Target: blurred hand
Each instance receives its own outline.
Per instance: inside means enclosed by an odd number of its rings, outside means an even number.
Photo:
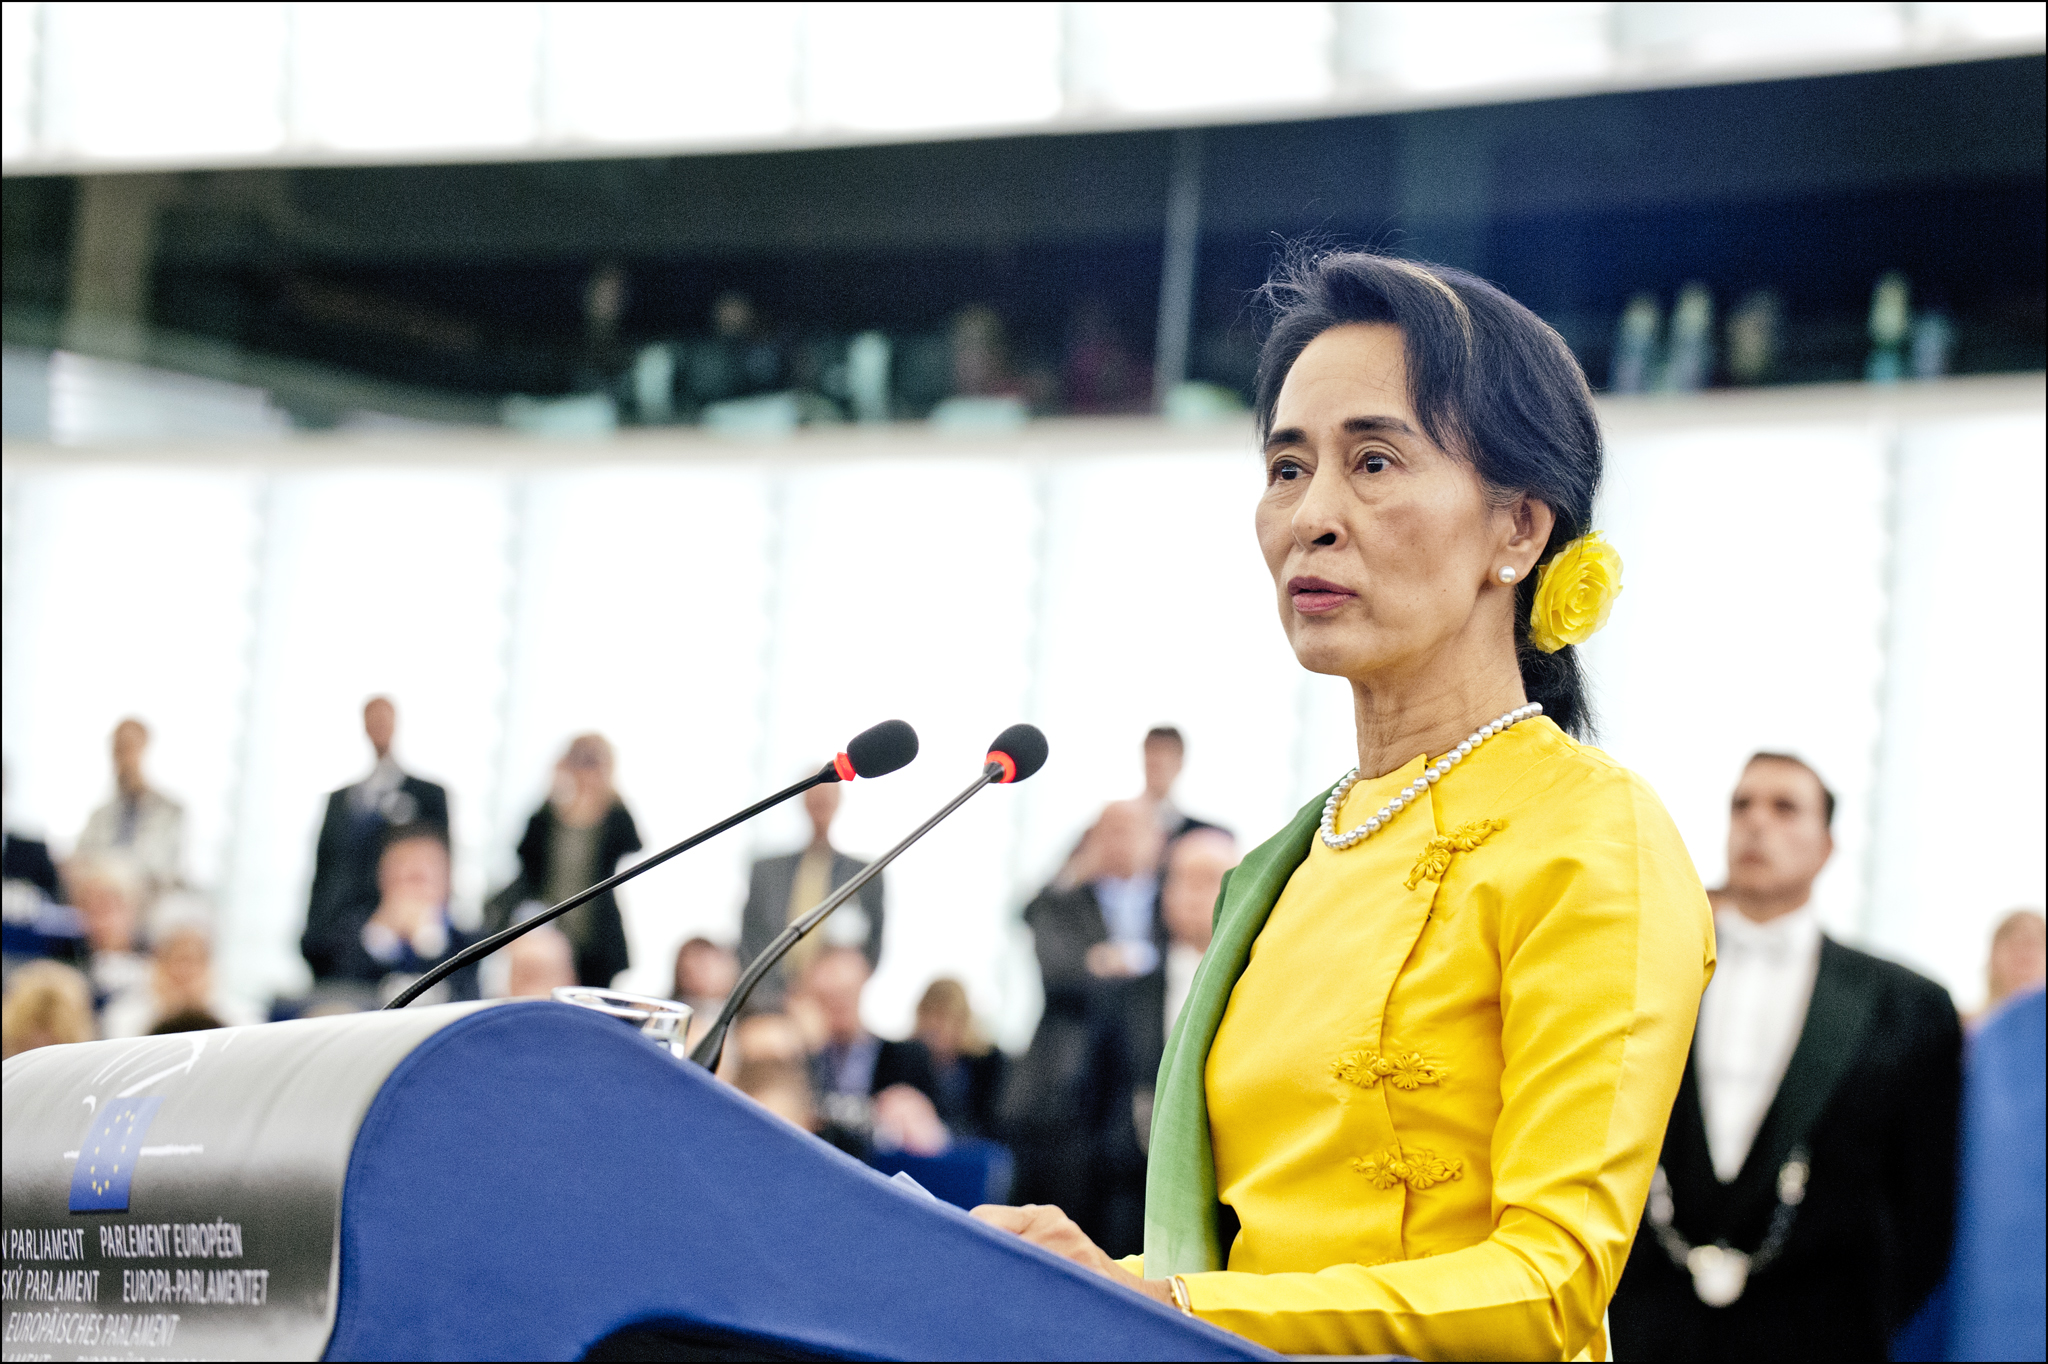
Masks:
[[[1104,941],[1090,947],[1085,959],[1086,969],[1097,978],[1112,979],[1130,978],[1142,974],[1137,958],[1136,945],[1109,941]]]
[[[972,1209],[971,1216],[999,1229],[1004,1230],[1168,1305],[1173,1305],[1173,1295],[1166,1281],[1139,1278],[1108,1257],[1060,1208],[1047,1205],[1026,1205],[1019,1207],[999,1205],[982,1205]]]
[[[931,1101],[924,1093],[907,1084],[894,1084],[875,1096],[873,1104],[873,1133],[877,1145],[886,1149],[892,1147],[920,1156],[935,1156],[943,1153],[950,1144],[950,1136]]]

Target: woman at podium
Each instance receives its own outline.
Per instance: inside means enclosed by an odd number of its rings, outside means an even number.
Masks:
[[[1302,666],[1353,686],[1358,765],[1230,873],[1215,908],[1215,933],[1161,1062],[1151,1136],[1143,1255],[1113,1263],[1055,1208],[984,1208],[976,1214],[1215,1324],[1287,1353],[1567,1359],[1607,1357],[1603,1320],[1644,1205],[1714,953],[1709,905],[1678,833],[1650,787],[1595,748],[1577,646],[1603,624],[1620,586],[1620,558],[1591,525],[1602,445],[1585,378],[1562,340],[1532,313],[1471,274],[1369,254],[1339,253],[1294,262],[1267,289],[1277,315],[1261,356],[1257,410],[1266,478],[1255,521],[1284,630]]]

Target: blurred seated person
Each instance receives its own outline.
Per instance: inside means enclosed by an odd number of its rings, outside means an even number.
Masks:
[[[444,834],[434,826],[418,825],[391,829],[377,865],[379,899],[362,919],[334,924],[331,939],[315,945],[333,967],[327,979],[372,986],[380,1003],[388,1000],[426,971],[474,940],[455,928],[449,916],[450,854]],[[471,963],[422,997],[428,1003],[478,998],[477,967]]]
[[[1982,1016],[1987,1016],[2016,995],[2041,986],[2048,977],[2048,921],[2040,911],[2019,908],[2004,916],[1994,931],[1987,969],[1987,997]]]
[[[574,952],[567,936],[552,924],[545,924],[528,932],[503,949],[508,960],[505,997],[549,999],[556,988],[577,985]]]
[[[965,987],[953,978],[934,979],[917,1005],[915,1035],[904,1043],[884,1043],[877,1060],[871,1089],[878,1095],[898,1084],[916,1087],[932,1102],[935,1117],[956,1136],[994,1138],[998,1127],[997,1106],[1004,1076],[1005,1058],[987,1039],[974,1019]]]
[[[675,963],[671,998],[688,1005],[693,1010],[689,1033],[689,1045],[694,1046],[716,1020],[738,979],[740,965],[731,949],[700,936],[690,938],[679,948]]]
[[[130,717],[116,724],[111,741],[115,788],[114,797],[91,814],[75,845],[74,856],[121,855],[131,859],[145,877],[144,916],[159,894],[182,883],[184,821],[182,806],[150,786],[143,767],[151,733],[141,721]]]
[[[86,973],[91,981],[101,1037],[139,1036],[153,1017],[151,1002],[151,965],[143,944],[142,917],[149,879],[131,857],[110,852],[72,857],[66,865],[65,876],[71,898],[83,921],[89,955]]]
[[[842,784],[830,783],[809,788],[801,798],[813,835],[804,850],[755,861],[751,870],[748,896],[743,910],[739,957],[744,962],[753,962],[784,929],[865,868],[867,864],[835,849],[829,833],[841,803]],[[870,970],[879,962],[885,917],[883,878],[878,875],[793,947],[759,984],[748,1002],[749,1008],[782,1008],[791,984],[800,979],[812,962],[831,946],[856,946],[863,952]]]
[[[643,847],[634,822],[612,783],[615,763],[612,747],[602,735],[588,732],[574,738],[557,764],[550,799],[531,817],[519,845],[521,900],[537,899],[552,907],[616,873],[620,860]],[[631,964],[622,917],[614,893],[607,891],[554,921],[574,947],[578,984],[606,987]]]
[[[206,1027],[234,1026],[260,1021],[253,1013],[216,993],[211,966],[211,936],[205,923],[193,916],[171,921],[155,939],[149,957],[148,987],[109,1001],[105,1013],[105,1036],[116,1037],[151,1035],[164,1030],[167,1020],[184,1019],[187,1025],[168,1031],[195,1030],[194,1016],[210,1019]]]
[[[44,841],[23,836],[15,830],[11,806],[11,769],[0,768],[0,880],[25,883],[36,888],[49,901],[61,900],[62,896],[57,869]]]
[[[814,1043],[810,1061],[812,1079],[825,1119],[864,1137],[874,1133],[878,1113],[893,1120],[878,1135],[884,1140],[923,1142],[917,1134],[926,1130],[914,1103],[896,1094],[878,1109],[882,1097],[901,1087],[918,1090],[921,1105],[929,1105],[936,1086],[924,1046],[913,1042],[885,1042],[868,1032],[860,1019],[860,998],[871,973],[865,953],[851,946],[827,947],[811,964],[799,985],[802,1002],[814,1010],[822,1037]],[[916,1147],[905,1147],[923,1155],[933,1153]]]
[[[374,766],[363,780],[330,793],[316,847],[315,867],[301,949],[317,981],[343,975],[333,951],[352,939],[378,898],[377,870],[388,833],[395,828],[415,825],[437,829],[445,842],[450,831],[448,798],[444,787],[403,772],[394,755],[396,707],[388,697],[376,696],[364,704],[362,726],[374,753]]]
[[[88,1041],[95,1039],[91,984],[80,971],[58,962],[46,960],[24,963],[8,980],[4,1000],[0,1002],[0,1059],[41,1047]]]
[[[208,1010],[195,1008],[181,1010],[160,1019],[148,1031],[148,1036],[160,1036],[181,1033],[219,1029],[229,1025]]]

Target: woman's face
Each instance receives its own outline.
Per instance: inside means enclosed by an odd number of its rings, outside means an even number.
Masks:
[[[1462,643],[1512,641],[1513,590],[1496,577],[1503,564],[1513,566],[1519,579],[1533,570],[1554,519],[1546,505],[1521,497],[1507,507],[1493,506],[1473,466],[1430,441],[1410,403],[1402,331],[1391,324],[1348,324],[1324,332],[1305,348],[1283,382],[1265,452],[1266,486],[1255,518],[1261,549],[1275,582],[1281,621],[1299,661],[1311,671],[1356,679],[1422,669]]]

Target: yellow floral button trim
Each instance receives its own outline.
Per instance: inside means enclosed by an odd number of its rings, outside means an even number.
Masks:
[[[1484,843],[1495,833],[1505,829],[1508,822],[1498,819],[1485,819],[1466,823],[1448,834],[1431,837],[1405,882],[1406,889],[1415,890],[1423,880],[1441,881],[1455,854],[1471,851]]]
[[[1422,1086],[1438,1084],[1450,1075],[1449,1068],[1429,1061],[1419,1052],[1387,1054],[1369,1050],[1347,1052],[1331,1064],[1331,1073],[1334,1077],[1364,1089],[1373,1089],[1383,1080],[1396,1089],[1412,1091]]]
[[[1416,1148],[1404,1150],[1397,1146],[1388,1148],[1379,1158],[1355,1157],[1352,1168],[1368,1178],[1376,1189],[1391,1189],[1401,1184],[1420,1190],[1461,1178],[1463,1160],[1455,1157],[1444,1158],[1427,1149]]]

